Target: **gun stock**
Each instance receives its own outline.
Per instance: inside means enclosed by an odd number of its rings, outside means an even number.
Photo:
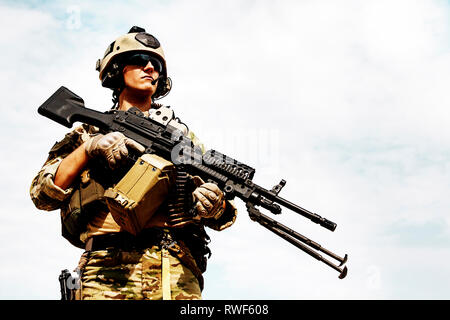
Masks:
[[[66,127],[71,128],[75,122],[87,122],[103,129],[109,126],[111,122],[111,115],[106,114],[95,110],[85,108],[83,99],[62,85],[58,90],[43,103],[38,109],[38,113]]]

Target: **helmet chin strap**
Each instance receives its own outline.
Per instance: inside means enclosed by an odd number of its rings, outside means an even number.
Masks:
[[[168,95],[168,94],[171,90],[172,86],[172,82],[170,77],[165,76],[161,76],[163,82],[158,84],[157,90],[156,90],[155,94],[158,94],[155,96],[154,94],[153,98],[154,100],[158,100],[163,98]]]
[[[151,82],[152,85],[155,85],[159,79],[160,79],[164,77],[163,75],[159,75],[156,79]]]

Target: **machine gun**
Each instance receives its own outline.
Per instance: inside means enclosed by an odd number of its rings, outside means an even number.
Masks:
[[[105,133],[116,131],[121,132],[127,137],[136,141],[146,148],[145,153],[153,153],[173,163],[192,175],[198,175],[205,181],[211,181],[217,184],[224,193],[226,199],[231,200],[237,197],[244,201],[251,219],[313,257],[339,272],[339,278],[343,279],[347,273],[347,266],[342,267],[347,260],[347,253],[343,258],[337,255],[304,236],[262,213],[257,207],[261,207],[275,214],[281,214],[281,206],[289,209],[305,217],[331,231],[335,231],[337,224],[282,198],[278,195],[287,181],[282,180],[270,190],[264,188],[252,182],[255,173],[255,169],[221,153],[215,150],[208,150],[203,154],[199,147],[195,147],[192,141],[173,126],[163,124],[146,117],[137,108],[132,108],[127,111],[113,110],[102,112],[86,108],[83,99],[64,87],[60,87],[57,91],[44,102],[38,109],[38,113],[69,128],[77,121],[95,126]],[[339,266],[320,255],[317,250],[338,261]]]

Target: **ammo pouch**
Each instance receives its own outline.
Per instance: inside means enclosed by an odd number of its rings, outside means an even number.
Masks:
[[[101,210],[108,210],[103,200],[104,190],[103,186],[90,176],[90,171],[88,169],[82,172],[79,187],[73,193],[69,201],[67,210],[66,210],[61,214],[62,230],[62,234],[71,244],[84,249],[84,245],[80,240],[80,236],[86,229],[88,223],[93,214]]]
[[[106,189],[104,196],[108,207],[115,221],[124,230],[136,236],[142,230],[159,207],[166,199],[169,193],[171,187],[175,181],[175,166],[170,162],[154,154],[143,154],[136,162],[120,181],[114,187]]]

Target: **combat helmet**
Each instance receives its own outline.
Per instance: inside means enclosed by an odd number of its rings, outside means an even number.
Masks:
[[[167,75],[167,66],[163,50],[158,40],[152,35],[146,32],[144,28],[133,26],[128,33],[119,37],[108,46],[102,59],[98,59],[96,65],[96,70],[99,71],[99,78],[103,86],[115,90],[121,90],[123,85],[122,74],[123,66],[120,61],[129,54],[137,51],[153,55],[161,62],[162,70],[160,74],[157,88],[152,99],[160,99],[168,94],[172,85],[171,79]]]

